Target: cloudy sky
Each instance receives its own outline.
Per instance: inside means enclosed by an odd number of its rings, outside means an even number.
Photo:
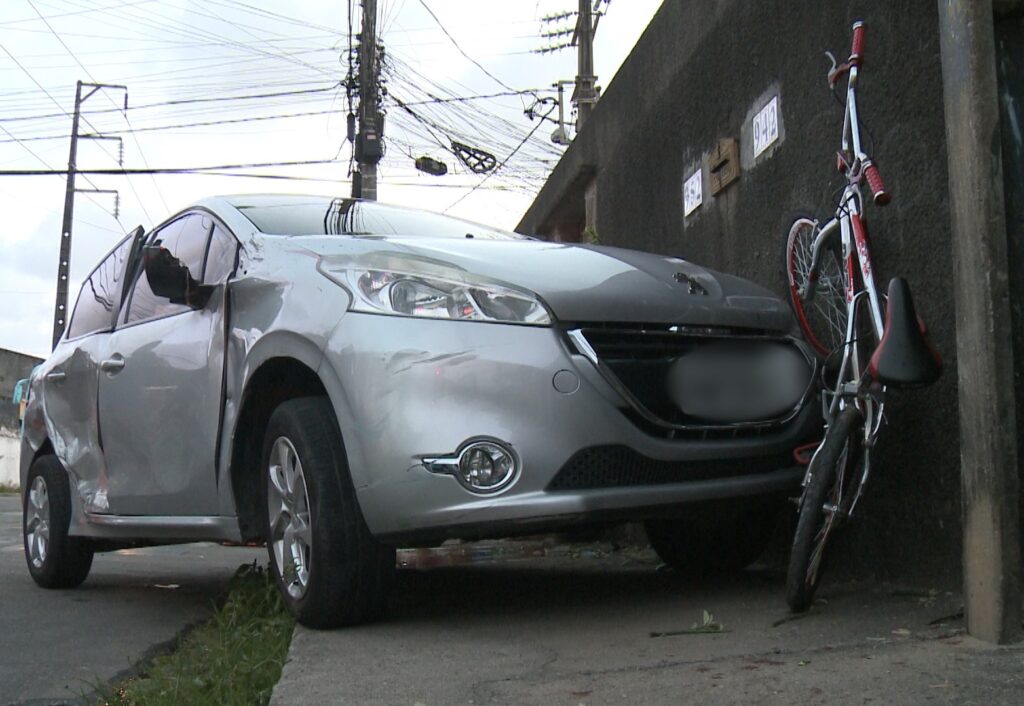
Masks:
[[[83,277],[124,233],[140,223],[149,228],[197,198],[213,194],[279,192],[349,194],[350,145],[345,141],[348,101],[342,84],[348,71],[349,0],[8,0],[0,2],[0,170],[66,169],[76,80],[128,87],[128,111],[121,90],[99,91],[84,102],[82,131],[123,140],[80,140],[77,163],[80,170],[116,168],[121,149],[125,168],[180,168],[326,160],[330,163],[221,171],[216,174],[78,177],[78,188],[119,191],[119,213],[115,220],[113,195],[81,193],[76,197],[72,262],[72,302]],[[540,35],[570,28],[572,19],[544,22],[543,18],[574,10],[575,0],[378,0],[384,56],[387,155],[380,167],[379,198],[512,228],[562,151],[547,139],[555,125],[523,114],[539,99],[555,97],[550,85],[576,75],[575,51],[533,52],[560,40]],[[64,176],[0,177],[0,347],[44,356],[49,351],[64,187]],[[607,85],[662,0],[611,0],[596,32],[595,63],[600,85]],[[504,168],[486,180],[467,171],[446,148],[453,139],[494,154],[499,162],[515,151]],[[442,178],[415,171],[413,158],[426,155],[446,162],[450,173]],[[534,115],[548,112],[550,102],[534,106]],[[254,173],[289,179],[253,178]]]

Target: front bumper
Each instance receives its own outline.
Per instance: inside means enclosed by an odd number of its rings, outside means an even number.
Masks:
[[[640,517],[690,502],[784,492],[797,486],[804,470],[792,467],[790,451],[820,430],[820,413],[811,401],[785,424],[750,435],[669,438],[646,432],[627,417],[624,400],[585,357],[573,351],[559,329],[483,323],[428,320],[347,313],[330,338],[323,362],[344,393],[333,396],[361,509],[371,532],[381,538],[408,542],[419,537],[470,536],[492,527],[495,534],[520,526],[540,528],[607,517]],[[452,476],[428,472],[419,459],[452,453],[472,437],[496,438],[508,444],[519,457],[521,470],[512,484],[494,495],[474,495]],[[596,480],[554,481],[582,452],[631,454],[640,475],[598,474]]]

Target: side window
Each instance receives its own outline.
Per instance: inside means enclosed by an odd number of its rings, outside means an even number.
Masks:
[[[218,284],[226,280],[234,270],[238,244],[234,237],[228,233],[218,225],[215,224],[210,244],[203,275],[203,284]]]
[[[213,224],[211,218],[197,214],[191,214],[175,220],[154,233],[147,242],[154,243],[159,242],[184,264],[188,267],[196,281],[201,278],[209,233]],[[129,310],[124,323],[131,323],[168,316],[190,310],[187,305],[171,303],[168,299],[156,295],[152,292],[144,270],[141,270],[135,282],[134,288],[128,301]]]
[[[111,328],[115,311],[119,305],[125,271],[125,266],[131,250],[132,240],[130,237],[120,242],[84,282],[80,291],[68,329],[68,339]]]

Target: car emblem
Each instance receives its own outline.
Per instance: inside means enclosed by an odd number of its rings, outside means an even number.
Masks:
[[[689,275],[682,271],[674,273],[673,278],[676,282],[688,284],[688,294],[699,294],[707,296],[708,292],[706,288]]]

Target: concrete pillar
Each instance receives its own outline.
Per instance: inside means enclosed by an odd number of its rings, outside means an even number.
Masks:
[[[992,0],[938,0],[948,159],[956,319],[963,502],[963,548],[965,608],[968,632],[979,639],[1000,644],[1021,638],[1019,490],[1017,471],[1017,430],[1016,426],[1007,262],[1007,235],[1004,205],[993,28]]]
[[[597,222],[598,201],[597,188],[597,178],[595,175],[587,184],[584,190],[584,208],[585,216],[584,233],[582,238],[582,242],[589,243],[595,243],[599,242],[599,234]]]

